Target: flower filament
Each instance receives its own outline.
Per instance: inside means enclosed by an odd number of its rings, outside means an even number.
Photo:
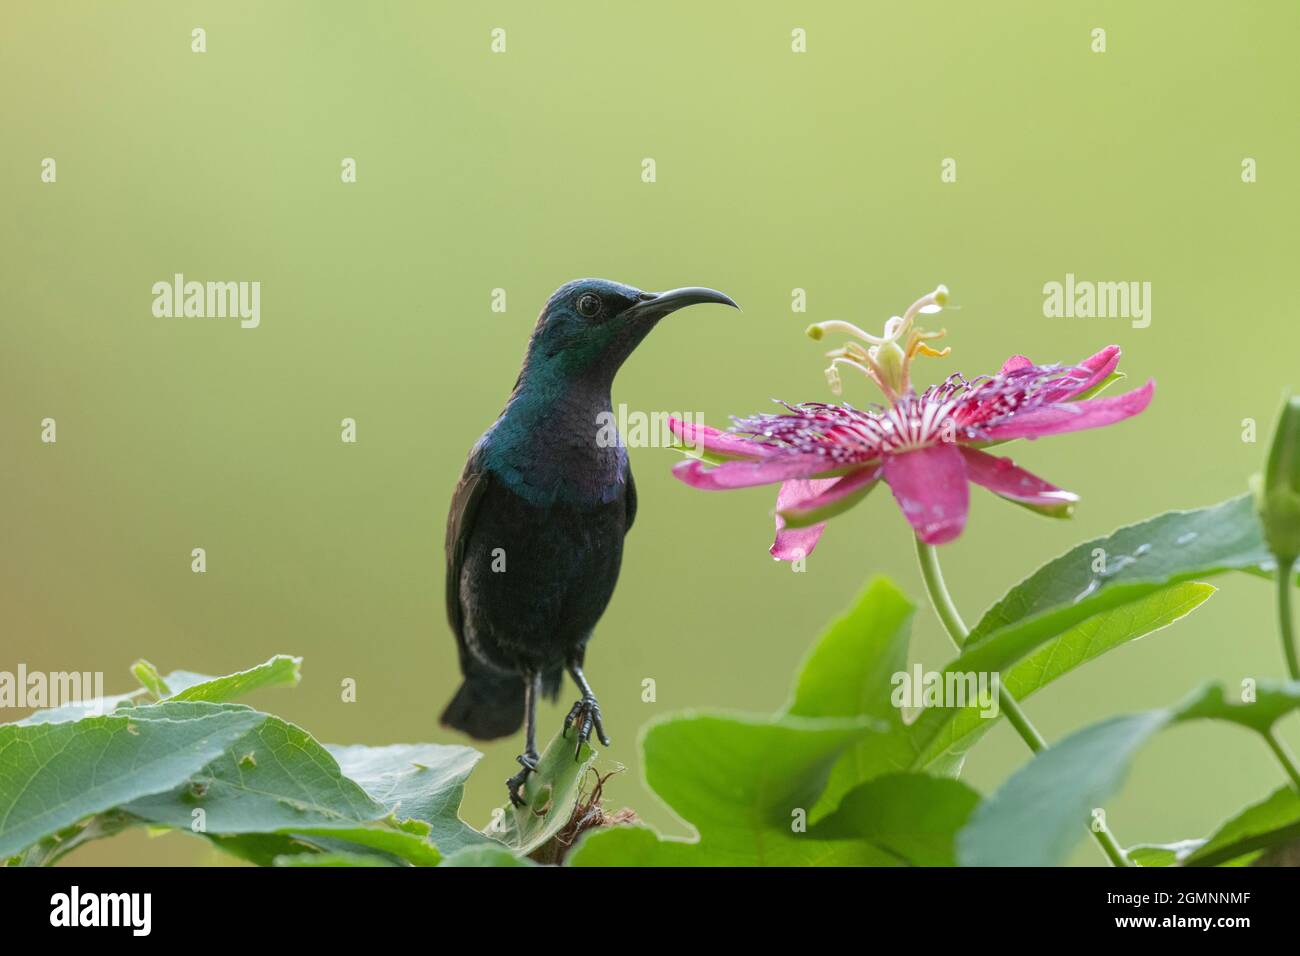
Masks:
[[[833,392],[838,395],[842,390],[839,368],[849,368],[864,375],[877,385],[892,406],[912,391],[910,372],[911,361],[918,355],[940,357],[949,354],[949,348],[939,350],[927,344],[944,336],[946,330],[926,331],[917,326],[916,321],[919,315],[939,313],[948,301],[948,290],[942,285],[916,301],[901,315],[888,318],[881,336],[874,335],[847,321],[835,320],[811,325],[806,332],[817,341],[828,333],[845,333],[852,339],[839,348],[826,353],[831,362],[827,370],[827,380]]]

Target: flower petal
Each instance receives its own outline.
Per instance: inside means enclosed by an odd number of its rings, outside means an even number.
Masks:
[[[1144,387],[1115,397],[1090,399],[1069,403],[1055,403],[1005,416],[1000,420],[981,429],[981,438],[991,441],[1002,441],[1018,438],[1033,438],[1105,426],[1141,413],[1150,403],[1154,390],[1154,381],[1149,381]]]
[[[1121,351],[1118,345],[1110,345],[1074,366],[1072,372],[1085,372],[1084,376],[1075,376],[1041,391],[1037,396],[1040,401],[1051,403],[1070,400],[1094,389],[1113,373],[1119,361]],[[999,372],[1000,377],[1027,369],[1037,368],[1033,362],[1025,356],[1017,354],[1007,358]]]
[[[670,430],[682,443],[688,451],[700,449],[715,456],[726,458],[755,459],[765,457],[773,452],[773,448],[768,445],[700,424],[686,422],[670,416],[668,422]]]
[[[776,560],[792,561],[805,558],[812,553],[826,526],[824,522],[806,527],[794,529],[778,529],[774,542],[769,551]]]
[[[906,518],[922,541],[928,544],[943,544],[956,538],[964,528],[969,505],[969,489],[963,456],[956,445],[944,443],[884,457],[884,476]]]
[[[986,488],[1003,497],[1053,517],[1069,517],[1079,496],[1053,485],[1014,464],[1010,459],[994,456],[972,448],[961,449],[969,480]]]
[[[1034,363],[1024,355],[1016,354],[1007,359],[1000,370],[999,374],[1004,375],[1025,368],[1032,367]]]
[[[1087,369],[1094,373],[1093,384],[1115,369],[1118,363],[1121,353],[1120,346],[1111,344],[1080,363],[1079,367]]]
[[[783,482],[777,498],[776,533],[774,542],[768,551],[778,560],[798,560],[811,554],[825,528],[824,522],[796,528],[787,528],[780,511],[795,507],[805,501],[813,500],[837,483],[841,479],[796,479]]]
[[[677,463],[672,469],[673,475],[690,486],[704,490],[728,490],[802,478],[810,478],[826,469],[826,461],[820,457],[801,455],[793,457],[765,461],[733,460],[711,467],[699,460],[691,458]]]
[[[870,491],[878,480],[882,469],[878,464],[852,471],[839,479],[819,480],[804,482],[786,482],[787,486],[798,484],[816,486],[822,490],[795,501],[783,501],[779,497],[777,510],[778,520],[785,518],[785,527],[798,528],[825,521],[852,507]]]
[[[1086,378],[1075,380],[1066,385],[1055,387],[1044,392],[1042,396],[1043,400],[1049,402],[1068,401],[1094,389],[1114,371],[1119,361],[1121,352],[1120,347],[1116,345],[1110,345],[1079,364],[1077,368],[1088,373]]]

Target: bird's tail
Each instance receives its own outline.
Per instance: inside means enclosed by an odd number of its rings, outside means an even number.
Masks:
[[[511,735],[519,730],[523,723],[525,702],[524,683],[521,677],[477,672],[470,672],[441,715],[440,721],[444,726],[463,732],[476,739],[489,740]],[[557,695],[562,679],[563,670],[557,669],[543,676],[543,692],[552,699]]]

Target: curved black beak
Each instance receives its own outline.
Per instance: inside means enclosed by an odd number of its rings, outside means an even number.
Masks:
[[[712,289],[701,287],[685,287],[659,293],[642,293],[640,302],[624,311],[623,318],[637,320],[648,319],[657,320],[673,312],[690,305],[712,303],[726,305],[739,310],[739,306],[728,295]]]

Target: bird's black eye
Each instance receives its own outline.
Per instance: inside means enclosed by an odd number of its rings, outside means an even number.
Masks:
[[[602,306],[600,298],[596,295],[592,293],[585,293],[577,300],[577,310],[583,317],[592,318],[596,316],[600,313]]]

